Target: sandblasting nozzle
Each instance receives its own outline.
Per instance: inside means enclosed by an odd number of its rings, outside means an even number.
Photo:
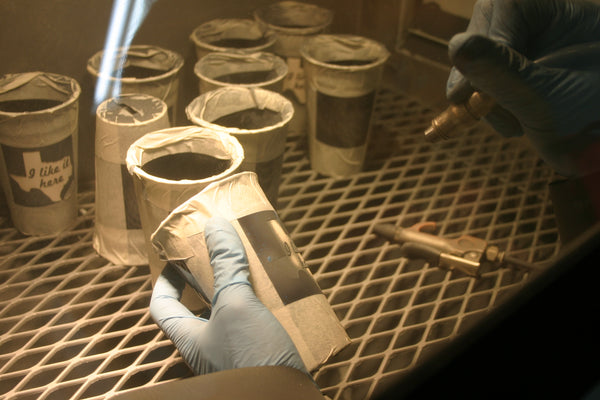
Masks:
[[[425,132],[425,138],[431,142],[436,142],[442,139],[445,140],[456,136],[458,132],[461,128],[465,129],[473,125],[490,112],[495,104],[494,99],[484,93],[478,92],[474,92],[468,100],[462,104],[454,104],[450,106],[442,113],[432,120],[430,127]]]

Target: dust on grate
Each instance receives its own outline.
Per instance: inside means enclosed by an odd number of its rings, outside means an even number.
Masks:
[[[418,260],[401,259],[398,246],[373,235],[372,228],[375,223],[390,223],[406,227],[421,221],[436,221],[438,234],[455,237],[466,233],[490,241],[525,261],[538,262],[552,258],[558,250],[558,235],[546,185],[553,177],[523,139],[505,139],[481,125],[458,138],[436,145],[426,143],[421,135],[435,113],[395,91],[384,90],[379,93],[372,125],[373,146],[369,151],[365,171],[349,179],[331,179],[311,171],[304,140],[292,137],[287,143],[278,211],[297,246],[302,250],[309,267],[354,342],[314,374],[318,384],[331,399],[366,399],[400,378],[439,346],[460,334],[493,307],[519,289],[529,277],[523,271],[485,266],[480,280],[441,270]],[[55,237],[29,237],[19,234],[6,219],[0,220],[0,395],[8,399],[100,399],[117,392],[192,375],[171,343],[152,322],[148,310],[151,288],[148,267],[115,266],[97,255],[92,247],[93,209],[94,193],[80,194],[80,218],[71,229]]]

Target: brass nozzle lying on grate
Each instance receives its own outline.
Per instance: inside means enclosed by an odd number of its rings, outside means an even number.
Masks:
[[[432,120],[430,127],[425,132],[425,138],[431,142],[436,142],[442,139],[448,139],[457,136],[459,129],[465,129],[473,125],[490,112],[495,104],[495,100],[491,97],[481,92],[474,92],[466,102],[461,104],[454,104],[450,106],[442,113]]]

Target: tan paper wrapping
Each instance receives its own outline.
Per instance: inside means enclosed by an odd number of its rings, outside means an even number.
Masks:
[[[283,94],[292,102],[295,111],[294,116],[289,126],[289,136],[307,137],[307,114],[305,88],[305,75],[300,53],[300,49],[308,38],[327,31],[333,20],[334,15],[332,11],[312,4],[294,1],[281,1],[268,4],[255,10],[254,17],[264,27],[274,32],[276,39],[272,52],[285,59],[288,65],[288,74],[283,85]]]
[[[0,179],[15,227],[24,234],[33,235],[53,235],[65,230],[76,221],[78,213],[77,187],[78,177],[78,117],[80,89],[79,83],[70,77],[44,72],[28,72],[26,73],[10,74],[0,77],[0,111]],[[48,108],[39,109],[21,105],[14,109],[7,106],[10,102],[34,102],[55,102]]]
[[[305,69],[310,157],[312,169],[324,175],[339,178],[348,177],[362,171],[368,142],[371,112],[374,106],[376,92],[379,88],[383,71],[383,66],[389,56],[387,49],[381,44],[375,41],[355,35],[330,35],[322,34],[307,40],[301,50]]]
[[[126,94],[105,101],[99,105],[96,116],[95,155],[96,178],[95,221],[93,247],[101,256],[118,265],[140,265],[148,263],[148,253],[141,223],[131,175],[127,172],[126,159],[127,152],[132,143],[147,133],[169,127],[166,102],[152,96],[141,94]]]
[[[251,19],[241,18],[219,18],[204,23],[195,28],[191,34],[190,39],[195,47],[197,60],[199,60],[208,54],[214,52],[224,52],[253,53],[263,51],[269,51],[275,41],[275,37],[272,32],[266,29],[255,21]]]
[[[294,109],[290,101],[278,93],[258,88],[248,88],[233,86],[229,86],[213,90],[197,97],[186,107],[186,113],[190,121],[198,125],[217,130],[223,131],[235,136],[244,148],[244,161],[240,169],[257,173],[260,184],[272,204],[276,208],[288,126],[294,114]],[[279,122],[272,124],[266,124],[256,129],[246,129],[242,127],[231,127],[218,125],[216,121],[220,118],[247,110],[269,110],[279,115]]]
[[[199,80],[199,93],[202,94],[221,87],[234,85],[244,87],[257,87],[278,92],[282,90],[284,80],[288,71],[287,65],[283,59],[271,53],[261,52],[247,54],[229,53],[224,52],[220,53],[210,53],[203,57],[195,64],[194,71]],[[248,74],[256,73],[262,73],[266,78],[262,80],[246,78],[246,82],[227,83],[223,78],[231,74],[241,74],[243,73]]]
[[[100,81],[104,81],[108,85],[120,86],[119,94],[146,94],[159,98],[167,104],[170,124],[174,126],[178,112],[178,97],[180,82],[180,71],[184,63],[183,57],[175,52],[155,46],[147,45],[133,45],[126,48],[121,48],[109,53],[100,50],[87,61],[87,71]],[[109,57],[115,60],[115,67],[125,69],[130,67],[143,69],[155,72],[149,76],[124,76],[118,77],[113,74],[117,71],[101,71],[104,59]]]
[[[133,176],[143,232],[148,245],[149,253],[148,255],[153,284],[164,267],[165,262],[159,259],[157,253],[151,250],[150,239],[151,235],[172,210],[199,192],[210,183],[214,182],[235,173],[243,160],[243,149],[235,138],[225,133],[195,126],[185,126],[166,129],[146,134],[132,144],[128,150],[126,160],[128,170]],[[204,179],[194,180],[173,180],[152,176],[143,170],[143,166],[152,160],[166,155],[186,152],[196,152],[202,154],[207,154],[217,158],[231,160],[231,166],[221,173]]]
[[[250,279],[257,296],[282,324],[296,346],[308,370],[313,371],[351,342],[349,338],[303,260],[258,183],[256,173],[242,172],[209,185],[198,194],[174,210],[161,224],[152,237],[152,243],[162,259],[171,261],[179,268],[185,261],[185,267],[179,269],[188,282],[208,301],[212,300],[214,279],[204,238],[204,226],[210,217],[219,215],[229,220],[237,231],[245,247],[249,262]]]
[[[276,37],[273,52],[284,57],[300,57],[299,51],[306,39],[323,32],[328,28],[333,20],[333,11],[315,5],[294,1],[281,1],[269,4],[254,11],[254,18],[266,29],[274,32]]]

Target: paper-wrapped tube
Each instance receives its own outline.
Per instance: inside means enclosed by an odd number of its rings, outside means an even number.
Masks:
[[[8,204],[12,220],[16,228],[23,233],[30,235],[53,235],[65,230],[76,221],[78,212],[77,187],[77,173],[78,119],[80,87],[77,81],[70,77],[44,72],[28,72],[7,75],[0,77],[0,179]]]
[[[367,38],[353,35],[328,35],[322,34],[307,40],[301,51],[304,60],[309,128],[309,150],[312,169],[322,174],[338,178],[348,177],[362,171],[368,142],[371,116],[374,107],[376,93],[380,85],[384,64],[390,55],[387,49],[380,43]]]
[[[278,92],[283,89],[283,81],[288,71],[287,65],[283,59],[271,53],[261,52],[248,54],[224,53],[210,53],[203,57],[195,64],[194,73],[199,79],[199,94],[225,86],[257,87]]]
[[[299,51],[306,39],[323,32],[329,27],[333,20],[333,11],[315,5],[294,1],[281,1],[269,4],[254,11],[254,17],[256,21],[266,29],[274,32],[276,39],[273,50],[274,53],[285,57],[300,57]]]
[[[186,113],[190,121],[198,125],[226,132],[236,137],[244,148],[244,161],[240,170],[256,172],[261,186],[275,208],[277,203],[288,125],[294,114],[294,109],[290,101],[278,93],[260,88],[251,88],[235,86],[229,86],[213,90],[203,94],[193,100],[186,108]]]
[[[101,103],[96,113],[95,158],[96,181],[95,204],[95,220],[93,246],[99,254],[117,265],[140,265],[148,263],[147,248],[143,233],[134,189],[132,176],[127,172],[126,155],[130,145],[145,134],[169,127],[166,102],[152,96],[141,94],[126,94],[116,98],[112,98]]]
[[[273,45],[275,41],[275,37],[273,33],[257,22],[251,19],[243,18],[220,18],[208,21],[196,27],[190,36],[190,40],[194,43],[195,46],[197,61],[209,53],[218,52],[253,53],[263,51],[268,51]]]
[[[180,82],[180,72],[184,63],[183,57],[175,52],[155,46],[147,45],[133,45],[126,48],[120,48],[111,52],[99,51],[90,58],[87,63],[87,71],[97,79],[99,83],[121,88],[116,92],[123,94],[131,93],[146,94],[159,98],[167,104],[170,124],[175,126],[178,109],[178,97]],[[117,69],[113,71],[103,71],[102,67],[106,61],[113,59]]]
[[[313,371],[351,342],[349,338],[306,265],[302,257],[258,183],[256,173],[242,172],[209,185],[199,193],[175,209],[160,225],[152,237],[152,243],[161,258],[174,264],[187,281],[192,286],[208,301],[212,300],[214,279],[204,238],[204,228],[207,220],[216,214],[230,220],[242,240],[249,259],[250,281],[258,297],[282,324],[296,346],[307,368]]]
[[[199,192],[209,184],[233,174],[237,171],[243,160],[243,149],[237,140],[229,134],[195,126],[185,126],[165,129],[146,134],[129,146],[126,161],[128,169],[133,176],[143,232],[149,248],[148,258],[153,282],[157,279],[165,264],[154,251],[150,251],[150,236],[172,210]],[[199,162],[192,158],[199,156]]]
[[[272,52],[285,59],[288,66],[288,74],[283,84],[283,94],[292,102],[295,112],[289,127],[289,136],[307,137],[307,114],[305,88],[305,74],[300,53],[301,48],[307,39],[328,30],[333,20],[334,15],[332,11],[315,5],[297,1],[281,1],[271,3],[254,10],[254,18],[263,26],[275,34],[276,40]]]

